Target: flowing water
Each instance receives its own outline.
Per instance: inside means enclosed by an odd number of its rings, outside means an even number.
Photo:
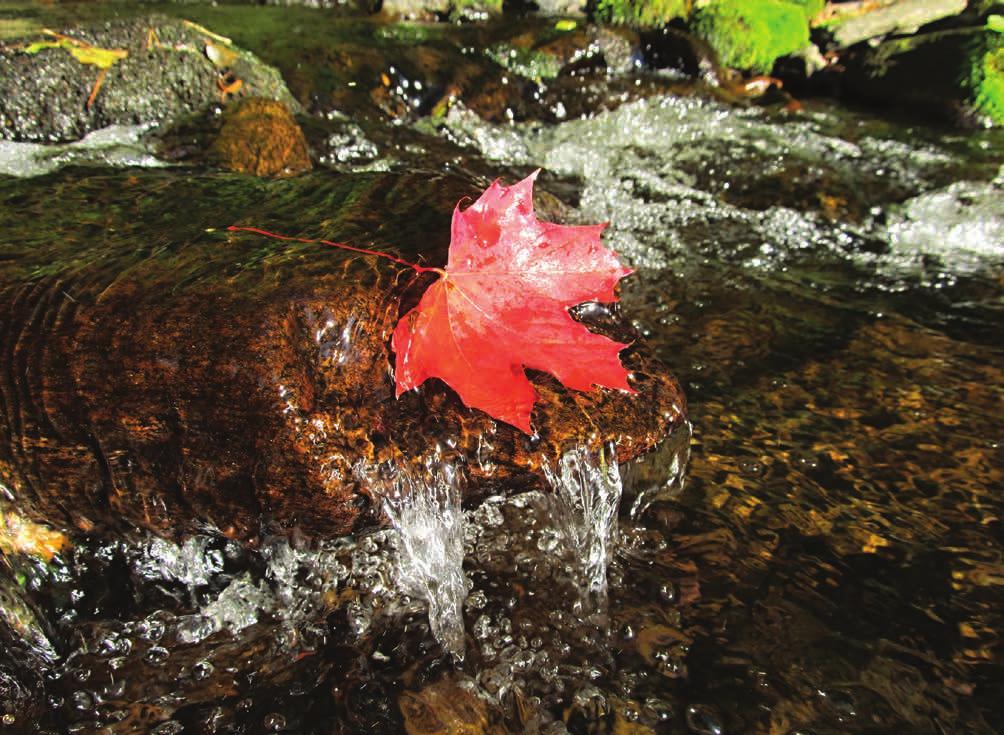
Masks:
[[[334,109],[358,101],[328,76],[325,37],[392,52],[390,31],[290,12],[294,30],[270,36],[276,15],[246,25],[240,9],[191,7],[197,19],[239,39],[306,86],[324,119],[307,132],[325,167],[299,180],[263,182],[188,168],[137,169],[151,162],[137,133],[117,131],[94,148],[30,150],[40,169],[11,168],[12,152],[0,147],[4,173],[42,177],[0,180],[5,232],[19,242],[38,237],[136,237],[158,243],[199,235],[255,211],[275,230],[299,231],[324,217],[336,182],[359,181],[356,207],[367,207],[366,187],[388,181],[354,171],[452,172],[476,191],[498,175],[510,181],[542,166],[539,188],[561,199],[566,222],[610,221],[605,237],[637,272],[623,284],[621,311],[686,388],[693,434],[680,432],[638,463],[617,467],[606,454],[573,446],[548,472],[550,492],[504,492],[461,510],[462,463],[440,459],[411,474],[394,467],[362,468],[384,502],[391,528],[336,540],[286,534],[251,549],[209,532],[177,544],[142,534],[86,538],[48,563],[5,552],[0,570],[0,732],[263,732],[816,733],[992,734],[1000,731],[1004,686],[1000,642],[1004,578],[1000,488],[1004,479],[1004,139],[998,131],[960,132],[810,101],[800,110],[730,106],[700,94],[631,96],[629,83],[586,91],[610,103],[586,118],[486,122],[461,104],[433,117],[418,99],[415,116],[389,121]],[[430,88],[436,74],[406,60],[382,61],[398,89]],[[393,222],[394,213],[365,213],[345,222],[397,226],[421,239],[429,223]],[[465,59],[477,46],[459,29]],[[444,55],[446,31],[436,30],[433,44]],[[553,106],[558,82],[538,98]]]
[[[398,559],[397,587],[401,592],[417,597],[426,602],[432,634],[458,661],[464,659],[464,632],[461,608],[466,598],[468,584],[462,569],[464,526],[461,504],[460,473],[456,467],[437,456],[426,461],[424,476],[417,477],[394,466],[380,468],[374,473],[361,468],[370,489],[376,492],[397,535]]]
[[[605,606],[607,591],[607,570],[615,537],[616,523],[623,489],[613,445],[594,453],[584,446],[571,449],[560,458],[557,467],[545,466],[544,470],[550,487],[550,515],[563,543],[582,567],[581,588],[586,595],[596,595],[601,606]]]

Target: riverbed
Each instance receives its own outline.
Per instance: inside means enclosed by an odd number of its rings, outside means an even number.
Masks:
[[[159,8],[224,33],[280,70],[305,109],[304,126],[317,165],[310,174],[268,181],[166,158],[137,131],[113,131],[97,145],[57,149],[0,144],[0,226],[8,243],[126,237],[168,253],[176,241],[226,242],[223,230],[235,221],[298,234],[324,218],[447,240],[449,233],[368,208],[373,202],[438,200],[431,190],[446,175],[473,198],[497,176],[509,184],[540,167],[539,186],[567,224],[610,222],[604,239],[636,273],[622,283],[618,313],[685,389],[690,423],[640,464],[619,467],[609,454],[570,453],[549,471],[551,492],[500,492],[465,510],[448,496],[456,467],[440,464],[405,482],[439,489],[429,508],[388,507],[397,526],[338,539],[276,534],[253,549],[210,531],[176,543],[138,530],[111,538],[85,535],[50,563],[5,556],[0,608],[16,636],[0,659],[0,732],[619,733],[997,733],[1002,691],[1000,489],[1004,472],[1004,138],[999,130],[963,130],[815,99],[761,105],[740,103],[642,65],[611,80],[591,74],[527,86],[521,109],[500,108],[494,120],[471,98],[438,110],[424,90],[441,83],[452,58],[479,58],[480,31],[448,24],[395,26],[306,9],[184,6]],[[358,74],[385,74],[387,99],[361,93],[333,57],[362,48]],[[0,14],[56,23],[67,9],[3,4]],[[598,493],[592,515],[559,500],[569,488]],[[435,549],[405,543],[428,531],[457,541]],[[399,44],[409,34],[427,44],[421,54]],[[94,5],[87,14],[113,14],[116,5]],[[431,576],[413,564],[439,558]]]

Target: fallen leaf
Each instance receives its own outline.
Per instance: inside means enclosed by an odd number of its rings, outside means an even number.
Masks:
[[[538,395],[524,373],[526,368],[548,372],[569,388],[586,392],[598,386],[634,392],[627,381],[628,373],[619,360],[619,352],[627,346],[592,332],[571,317],[569,308],[588,301],[617,302],[616,284],[630,272],[599,239],[605,225],[565,226],[539,221],[533,211],[532,194],[536,172],[510,188],[494,182],[469,209],[454,211],[448,262],[445,269],[435,269],[440,278],[427,288],[418,305],[399,320],[393,335],[397,396],[417,387],[430,378],[440,378],[458,394],[465,405],[531,433],[531,412]]]
[[[36,54],[45,49],[56,48],[62,48],[66,50],[80,63],[96,66],[101,69],[108,69],[120,60],[128,57],[128,51],[123,49],[109,49],[93,46],[82,41],[48,31],[49,35],[54,35],[57,40],[44,40],[31,43],[23,49],[24,53],[31,54]]]

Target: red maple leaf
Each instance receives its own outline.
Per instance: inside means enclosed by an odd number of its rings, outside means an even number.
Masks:
[[[531,411],[537,396],[523,369],[528,368],[550,373],[567,387],[585,392],[597,385],[634,392],[627,382],[628,373],[617,354],[627,346],[592,332],[571,317],[569,308],[587,301],[617,302],[615,287],[619,280],[633,271],[621,265],[615,253],[601,244],[600,235],[606,225],[566,226],[542,222],[535,216],[532,199],[536,172],[509,188],[494,182],[469,209],[455,208],[448,262],[439,279],[427,289],[418,305],[399,320],[391,342],[396,355],[396,391],[398,396],[434,376],[445,381],[465,403],[530,434]]]
[[[550,373],[568,388],[587,392],[597,386],[635,392],[627,382],[628,373],[618,355],[627,345],[594,333],[572,318],[569,309],[586,301],[617,302],[616,283],[632,271],[621,264],[614,252],[601,244],[600,235],[606,225],[565,226],[539,221],[534,214],[532,197],[537,171],[509,188],[494,182],[469,209],[454,211],[448,261],[444,269],[416,265],[388,254],[325,240],[288,237],[253,228],[232,226],[228,229],[249,231],[285,240],[323,244],[388,259],[421,273],[434,272],[440,276],[425,292],[417,306],[400,318],[393,335],[397,397],[432,377],[443,379],[465,403],[530,434],[531,412],[538,395],[524,373],[527,368]]]

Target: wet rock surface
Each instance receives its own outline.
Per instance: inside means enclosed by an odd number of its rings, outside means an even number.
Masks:
[[[220,131],[208,150],[210,161],[227,170],[266,177],[287,176],[309,171],[312,167],[306,140],[301,129],[287,107],[280,102],[259,98],[246,98],[225,113]]]
[[[11,312],[2,332],[8,362],[2,400],[7,412],[1,473],[23,512],[84,531],[137,526],[170,536],[182,536],[208,524],[237,539],[254,539],[267,529],[293,528],[324,536],[341,535],[378,520],[355,475],[358,463],[420,462],[437,442],[446,442],[468,467],[470,498],[540,483],[539,463],[572,442],[616,440],[622,461],[650,450],[686,418],[680,386],[636,347],[625,357],[640,397],[612,391],[570,392],[545,375],[534,379],[542,400],[534,416],[537,439],[462,407],[451,391],[436,383],[394,401],[388,341],[402,306],[416,298],[424,284],[375,259],[319,246],[289,245],[247,235],[209,234],[200,215],[236,182],[225,178],[195,177],[186,182],[156,174],[137,175],[134,192],[146,191],[145,212],[159,211],[174,233],[173,246],[140,245],[121,202],[102,201],[100,176],[81,181],[69,173],[63,184],[45,183],[16,195],[18,216],[48,207],[54,196],[69,213],[65,235],[39,243],[22,231],[19,255],[4,266],[3,297]],[[455,201],[476,189],[471,182],[448,176],[361,175],[305,179],[289,188],[246,192],[228,205],[239,224],[262,224],[278,217],[300,219],[317,210],[329,239],[363,243],[422,262],[444,263],[449,214]],[[83,206],[98,207],[103,226],[118,233],[86,251],[77,216]],[[598,328],[625,335],[615,316],[597,311]],[[117,210],[124,219],[106,220]]]
[[[996,33],[982,28],[955,29],[886,41],[873,48],[860,48],[849,56],[843,82],[848,97],[884,104],[894,104],[920,111],[948,122],[976,122],[980,116],[1003,115],[1002,111],[993,109],[999,102],[986,99],[984,110],[979,102],[980,89],[973,87],[983,81],[979,78],[969,81],[978,71],[985,54],[999,45]],[[914,84],[916,79],[924,79],[924,85]]]
[[[57,142],[76,140],[94,130],[114,124],[160,123],[199,111],[234,94],[254,94],[296,105],[277,72],[261,63],[253,55],[232,47],[208,30],[181,21],[153,15],[101,23],[76,25],[60,30],[65,37],[99,49],[126,52],[104,72],[99,90],[94,89],[102,70],[93,64],[80,62],[66,47],[30,48],[36,38],[9,39],[0,44],[0,139],[24,141]]]

